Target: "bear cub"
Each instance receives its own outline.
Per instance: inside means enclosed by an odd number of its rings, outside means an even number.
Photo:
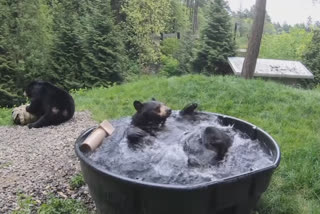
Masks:
[[[145,136],[150,135],[155,136],[154,132],[164,125],[167,119],[171,114],[172,110],[162,103],[157,101],[154,98],[150,101],[142,103],[139,101],[134,101],[133,105],[137,112],[132,116],[131,126],[128,131],[127,136],[129,143],[136,143]]]
[[[75,108],[74,100],[70,94],[64,90],[59,88],[48,82],[42,81],[33,81],[26,87],[25,94],[31,101],[30,105],[26,107],[26,111],[37,116],[39,118],[35,122],[28,124],[28,128],[39,128],[45,126],[53,125],[57,125],[66,121],[72,118],[74,114]]]

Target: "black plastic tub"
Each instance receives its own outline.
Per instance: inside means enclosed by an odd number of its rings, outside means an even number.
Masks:
[[[89,191],[96,205],[97,213],[112,214],[249,214],[255,206],[263,192],[265,192],[269,184],[273,172],[278,166],[280,162],[280,150],[275,140],[267,133],[261,129],[245,121],[225,115],[210,113],[218,116],[220,122],[224,125],[233,125],[234,128],[245,133],[252,139],[258,139],[269,152],[273,159],[273,163],[268,167],[224,179],[218,181],[186,186],[158,184],[136,180],[118,175],[98,166],[88,158],[79,150],[79,146],[93,130],[93,128],[89,129],[80,135],[76,141],[75,148],[76,153],[80,160],[80,163],[84,178],[89,187]]]

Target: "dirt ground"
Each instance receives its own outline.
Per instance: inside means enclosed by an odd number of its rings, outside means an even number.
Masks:
[[[98,124],[92,120],[89,112],[76,112],[73,118],[69,121],[58,126],[53,126],[36,129],[29,129],[25,126],[0,126],[0,213],[9,213],[17,208],[17,197],[21,193],[31,196],[40,204],[52,193],[58,197],[80,199],[93,208],[93,204],[88,193],[87,187],[85,186],[77,190],[71,190],[69,184],[71,177],[80,171],[80,165],[74,150],[74,143],[80,133],[93,126]]]

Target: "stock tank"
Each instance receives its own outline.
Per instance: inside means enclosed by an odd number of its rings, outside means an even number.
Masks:
[[[250,139],[259,141],[271,157],[272,163],[265,167],[236,175],[230,176],[219,180],[188,185],[166,184],[161,184],[138,180],[126,177],[122,175],[116,174],[97,164],[80,151],[79,146],[95,128],[90,128],[81,134],[76,141],[75,146],[75,151],[80,161],[81,169],[85,180],[88,185],[90,193],[96,205],[97,213],[110,214],[249,214],[255,207],[262,194],[267,189],[273,173],[280,163],[280,149],[276,142],[268,133],[252,124],[240,119],[224,115],[212,113],[206,113],[216,116],[221,124],[225,126],[233,126],[233,128],[246,134]]]

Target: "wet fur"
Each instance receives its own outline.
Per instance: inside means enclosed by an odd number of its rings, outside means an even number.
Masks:
[[[155,136],[155,132],[162,126],[164,126],[166,119],[171,115],[171,109],[164,105],[164,104],[153,99],[154,100],[143,103],[139,101],[134,101],[133,105],[135,106],[136,112],[132,117],[131,125],[133,126],[128,129],[127,137],[130,143],[135,143],[139,141],[144,137],[148,135]]]
[[[191,167],[200,167],[208,164],[213,165],[217,164],[222,160],[223,160],[228,150],[232,143],[232,138],[227,135],[224,131],[214,127],[206,127],[199,138],[199,141],[189,141],[185,142],[184,146],[184,150],[188,155],[188,165]]]

